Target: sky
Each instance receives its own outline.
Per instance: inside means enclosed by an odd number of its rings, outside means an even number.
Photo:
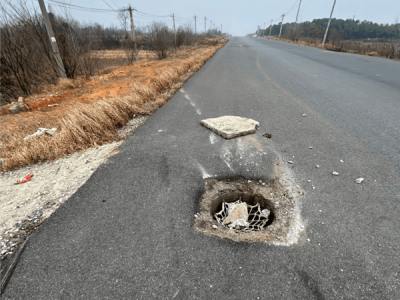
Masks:
[[[244,1],[230,0],[204,0],[200,1],[186,0],[149,0],[137,2],[126,0],[54,0],[63,1],[75,5],[94,8],[107,9],[125,8],[130,5],[139,11],[147,14],[165,17],[144,17],[134,13],[134,20],[135,26],[144,26],[154,21],[163,21],[172,27],[172,17],[168,17],[173,13],[177,16],[176,21],[177,26],[189,23],[194,27],[194,16],[197,15],[197,32],[204,31],[205,17],[207,18],[206,29],[211,28],[210,20],[214,24],[213,27],[222,27],[222,31],[233,35],[242,36],[256,31],[259,24],[263,28],[267,28],[273,19],[273,24],[278,24],[281,20],[281,14],[287,13],[283,23],[295,21],[299,0],[248,0]],[[400,16],[400,0],[337,0],[332,18],[345,19],[366,20],[384,24],[390,24],[395,23],[396,16]],[[317,18],[329,18],[334,0],[302,0],[299,15],[299,22],[310,21]],[[94,22],[107,26],[111,24],[120,25],[117,14],[111,12],[106,14],[93,12],[86,12],[70,9],[72,16],[79,21]],[[47,0],[44,2],[52,5],[52,9],[57,12],[58,7]],[[36,6],[37,2],[32,0]]]

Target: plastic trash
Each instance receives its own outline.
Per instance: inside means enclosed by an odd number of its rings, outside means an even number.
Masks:
[[[25,137],[24,139],[25,141],[33,137],[44,134],[45,133],[51,136],[55,134],[57,130],[57,128],[53,128],[49,129],[45,128],[38,128],[38,130],[34,133]]]
[[[26,177],[20,178],[17,182],[17,184],[21,184],[29,181],[31,180],[31,178],[35,175],[32,173],[25,176]]]

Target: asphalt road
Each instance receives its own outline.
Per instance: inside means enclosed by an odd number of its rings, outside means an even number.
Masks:
[[[400,299],[400,62],[373,57],[327,52],[318,49],[246,37],[231,40],[186,83],[183,88],[122,146],[119,153],[110,159],[111,163],[100,167],[80,190],[75,194],[32,235],[1,299]],[[290,166],[297,183],[306,191],[306,195],[298,200],[307,237],[311,240],[302,245],[279,246],[262,243],[237,243],[204,235],[193,230],[194,215],[197,211],[197,200],[204,187],[203,177],[223,178],[240,175],[253,179],[268,179],[274,161],[278,157],[295,162]],[[240,139],[224,140],[200,125],[200,119],[234,114],[260,121],[260,128],[255,135]],[[264,132],[272,133],[272,140],[261,137]],[[365,177],[363,184],[355,184],[355,178]],[[252,146],[243,152],[240,147],[243,143]],[[267,155],[257,155],[260,146]],[[340,176],[332,176],[331,171],[337,171]]]

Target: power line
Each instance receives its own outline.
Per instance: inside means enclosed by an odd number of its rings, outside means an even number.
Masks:
[[[115,10],[104,0],[102,1],[113,10]]]
[[[100,13],[110,15],[115,16],[115,15],[109,12],[93,10],[87,9],[83,9],[72,7],[60,5],[61,4],[50,3],[46,0],[45,2],[49,4],[53,4],[52,5],[60,7],[65,8],[81,11],[90,12]]]
[[[73,7],[81,9],[97,11],[113,12],[117,12],[116,10],[112,9],[103,9],[87,7],[80,6],[71,4],[58,1],[54,0],[46,0],[46,2],[49,2],[54,3],[60,5],[66,6]]]
[[[136,12],[144,15],[152,17],[165,18],[170,17],[170,15],[159,16],[145,13],[146,12],[142,12],[135,9]]]
[[[115,3],[113,0],[109,0],[114,4],[115,8],[116,6],[119,11],[120,9]]]
[[[289,11],[284,14],[287,15],[291,13],[295,8],[297,6],[297,2],[300,0],[296,0],[292,7],[288,10]]]

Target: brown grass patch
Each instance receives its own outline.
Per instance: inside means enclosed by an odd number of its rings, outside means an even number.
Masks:
[[[358,54],[383,57],[393,59],[400,59],[400,48],[398,44],[392,43],[370,43],[358,41],[353,41],[349,40],[341,41],[336,45],[328,43],[325,43],[323,47],[321,41],[309,38],[294,40],[287,39],[271,36],[264,38],[268,39],[292,43],[324,49],[332,51]]]
[[[28,104],[32,111],[15,115],[7,114],[7,106],[2,107],[1,138],[1,158],[3,159],[2,172],[41,161],[53,160],[74,152],[118,140],[117,130],[124,125],[136,114],[151,114],[166,102],[181,86],[191,75],[188,71],[195,72],[226,42],[219,40],[217,44],[208,46],[186,47],[182,49],[168,59],[144,62],[140,61],[131,66],[122,67],[104,76],[100,76],[91,79],[62,80],[55,86],[49,86],[43,93],[35,95],[26,99]],[[43,135],[24,141],[25,137],[35,132],[40,127],[51,128],[56,127],[59,131],[52,137]]]

